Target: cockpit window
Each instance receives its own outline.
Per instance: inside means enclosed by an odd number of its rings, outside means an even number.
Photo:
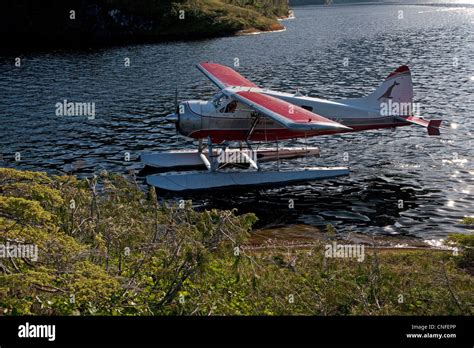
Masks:
[[[234,100],[223,93],[219,91],[211,100],[213,105],[216,110],[220,113],[234,113],[237,107],[237,101]]]
[[[232,99],[227,105],[225,109],[225,113],[234,113],[237,107],[237,101],[233,100]]]
[[[218,93],[213,97],[212,102],[215,108],[217,109],[224,105],[225,105],[226,102],[228,98],[225,94],[221,93]]]

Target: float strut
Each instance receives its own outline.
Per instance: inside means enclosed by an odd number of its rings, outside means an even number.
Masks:
[[[208,138],[208,153],[210,164],[210,171],[214,172],[215,170],[216,172],[216,161],[214,157],[213,151],[212,140],[210,136]]]

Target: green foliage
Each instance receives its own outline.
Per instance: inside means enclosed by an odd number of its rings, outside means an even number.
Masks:
[[[461,223],[467,225],[474,226],[474,217],[464,217],[461,221]]]
[[[253,214],[237,215],[236,211],[194,211],[188,201],[184,208],[160,202],[153,188],[146,194],[138,189],[133,179],[105,172],[84,181],[71,176],[49,177],[42,173],[24,172],[0,168],[0,244],[32,244],[38,246],[38,259],[0,257],[0,314],[12,315],[232,315],[437,315],[472,314],[473,292],[474,283],[471,275],[459,266],[459,258],[445,252],[431,251],[366,251],[365,261],[325,258],[323,243],[306,250],[293,249],[284,251],[272,248],[258,252],[248,247],[247,239],[256,218]],[[465,250],[472,250],[472,235],[451,236],[451,240]],[[336,234],[334,227],[328,226],[327,231],[332,237]]]
[[[188,205],[183,209],[158,203],[154,190],[148,199],[128,178],[104,172],[93,178],[80,181],[73,177],[56,177],[50,178],[43,173],[24,172],[8,169],[0,169],[0,245],[35,245],[38,249],[38,260],[10,257],[0,258],[0,311],[5,314],[160,314],[177,312],[175,301],[176,297],[183,294],[184,283],[189,283],[189,278],[203,271],[208,261],[215,257],[221,257],[231,252],[232,246],[243,244],[256,217],[251,214],[236,216],[235,212],[214,210],[198,213]]]
[[[171,10],[164,18],[163,26],[160,29],[161,33],[165,35],[170,34],[174,35],[178,34],[197,35],[221,35],[234,33],[239,31],[266,30],[273,30],[282,28],[275,19],[276,15],[273,11],[276,7],[269,1],[260,1],[253,5],[248,3],[239,4],[239,1],[203,0],[188,0],[172,3]],[[179,19],[180,13],[184,14],[184,19]],[[266,6],[259,6],[265,2]]]
[[[448,239],[448,241],[459,249],[458,255],[456,259],[459,266],[465,269],[472,274],[474,274],[474,234],[470,233],[471,234],[451,234]]]
[[[324,231],[327,235],[329,239],[334,239],[336,236],[337,231],[336,231],[335,227],[331,224],[327,224],[324,230]]]

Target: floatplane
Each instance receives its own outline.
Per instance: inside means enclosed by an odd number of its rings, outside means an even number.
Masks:
[[[278,142],[284,140],[414,125],[425,127],[430,135],[439,135],[440,120],[428,120],[415,116],[413,110],[413,91],[411,74],[408,66],[401,66],[390,74],[374,92],[365,97],[332,101],[303,95],[298,91],[294,93],[285,93],[259,87],[229,67],[209,62],[197,64],[198,69],[220,89],[209,101],[193,100],[178,103],[176,94],[175,101],[175,112],[167,116],[168,120],[175,122],[177,131],[186,137],[198,140],[198,149],[142,154],[140,161],[160,172],[146,177],[147,183],[160,189],[172,191],[186,191],[237,187],[286,185],[291,183],[311,181],[348,175],[349,167],[309,167],[296,170],[262,169],[260,163],[305,157],[318,157],[320,153],[319,147],[302,147],[298,148],[280,147]],[[260,147],[261,143],[276,142],[276,148]],[[231,147],[231,143],[238,144]]]

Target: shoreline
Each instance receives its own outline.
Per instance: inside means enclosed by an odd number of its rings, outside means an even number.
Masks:
[[[271,33],[286,32],[286,27],[281,25],[274,28],[266,30],[254,29],[244,29],[233,32],[211,33],[166,34],[155,38],[145,38],[139,37],[133,40],[123,39],[115,39],[105,42],[71,42],[67,41],[51,42],[38,42],[34,40],[17,42],[13,44],[9,44],[4,47],[4,55],[23,55],[29,52],[50,52],[66,50],[86,50],[103,49],[117,47],[121,47],[145,45],[162,44],[177,42],[194,42],[215,39],[257,35]]]
[[[249,31],[245,30],[242,30],[238,32],[233,35],[228,36],[230,37],[235,36],[249,36],[262,34],[271,33],[275,33],[282,32],[286,31],[286,27],[285,28],[283,25],[281,29],[269,30],[259,30],[257,29]]]
[[[253,230],[246,246],[250,250],[265,250],[275,248],[282,248],[298,250],[305,250],[310,249],[322,243],[333,243],[331,242],[357,244],[363,245],[369,250],[394,251],[404,251],[417,250],[436,251],[453,252],[456,248],[445,243],[448,237],[436,239],[419,239],[415,237],[411,237],[399,235],[395,236],[387,235],[374,235],[364,234],[360,232],[347,234],[339,234],[331,235],[319,228],[311,225],[300,224],[298,225],[290,225],[271,228],[263,228]]]

